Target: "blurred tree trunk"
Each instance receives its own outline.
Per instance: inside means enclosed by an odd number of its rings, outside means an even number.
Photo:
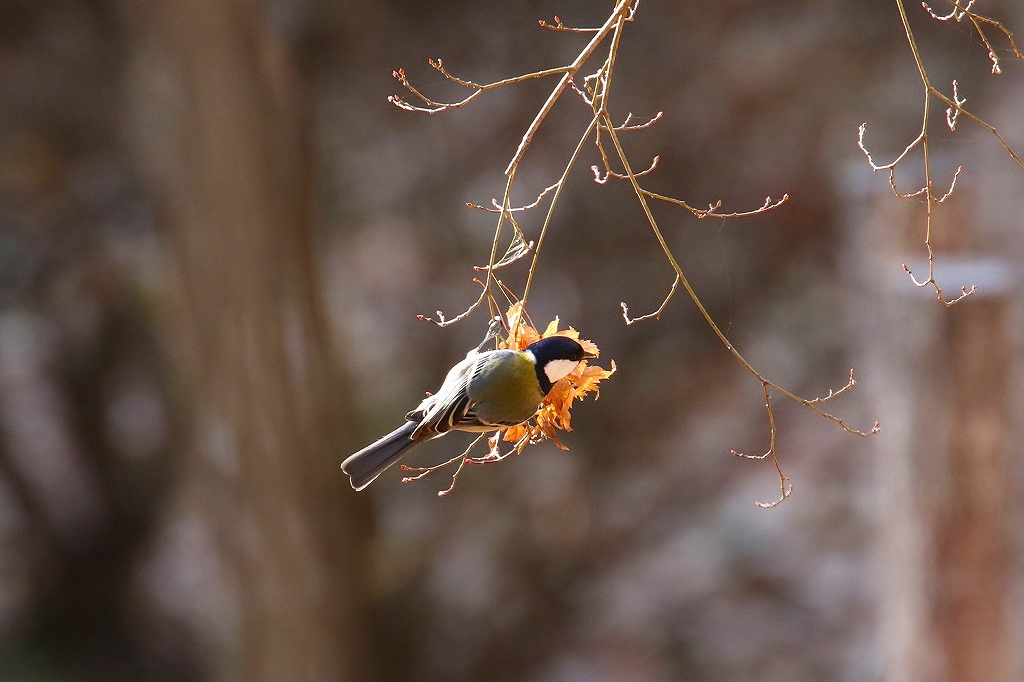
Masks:
[[[969,259],[961,239],[975,227],[946,210],[935,271],[954,297],[960,293],[955,285],[983,276],[977,294],[948,309],[935,301],[933,288],[919,290],[894,266],[908,255],[924,251],[920,241],[925,223],[922,207],[897,200],[883,183],[876,183],[850,215],[859,234],[850,254],[864,261],[864,280],[885,292],[872,300],[879,304],[858,314],[866,372],[875,379],[865,382],[883,419],[878,462],[880,489],[878,546],[882,576],[880,615],[886,679],[905,681],[1019,679],[1014,673],[1012,577],[1011,498],[1012,462],[1007,455],[1012,433],[1013,321],[1012,292],[1017,290],[1010,261]],[[913,272],[923,279],[928,263],[916,262]],[[957,200],[969,206],[971,197],[962,189]]]
[[[328,417],[344,413],[344,405],[334,400],[311,232],[308,148],[295,72],[280,42],[268,30],[260,3],[247,0],[170,0],[154,3],[140,1],[123,5],[133,50],[137,111],[135,137],[151,176],[151,189],[179,288],[167,325],[181,336],[168,344],[179,347],[194,376],[195,453],[184,485],[205,487],[224,562],[238,591],[228,599],[238,611],[225,617],[235,624],[215,670],[221,678],[244,680],[328,680],[360,678],[351,560],[354,530],[340,499],[347,488],[338,473]]]
[[[1010,380],[1013,357],[1009,324],[1011,307],[1007,292],[989,284],[969,306],[954,311],[941,327],[948,355],[942,364],[950,367],[948,470],[950,484],[935,519],[936,563],[935,626],[944,651],[947,679],[1018,680],[1012,673],[1013,654],[1010,606],[1012,563],[1010,504],[1011,459],[1006,455],[1010,442]]]

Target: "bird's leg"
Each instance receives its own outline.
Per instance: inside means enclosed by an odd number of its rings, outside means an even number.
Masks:
[[[500,315],[496,315],[489,323],[487,333],[479,345],[475,349],[476,352],[482,352],[492,339],[498,338],[501,332],[504,328],[504,324]]]

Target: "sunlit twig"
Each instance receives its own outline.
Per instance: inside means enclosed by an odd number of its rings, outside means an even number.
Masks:
[[[429,98],[418,90],[409,81],[403,68],[393,71],[393,76],[413,95],[422,102],[423,106],[411,105],[398,95],[392,95],[388,97],[388,101],[403,110],[432,114],[460,108],[468,104],[485,92],[498,88],[526,81],[565,73],[566,68],[558,68],[545,70],[508,78],[485,84],[479,84],[453,76],[444,67],[441,59],[430,59],[428,63],[450,81],[473,91],[463,99],[452,102],[439,102]]]
[[[731,454],[736,457],[759,460],[770,459],[777,470],[780,484],[780,497],[768,502],[754,501],[757,506],[765,509],[777,506],[792,494],[793,486],[791,479],[783,473],[776,449],[776,435],[777,431],[774,413],[771,403],[771,397],[770,390],[773,384],[763,380],[762,385],[764,396],[764,402],[769,423],[769,449],[761,455],[750,455],[732,450]]]
[[[650,319],[660,319],[660,317],[675,294],[681,280],[680,276],[677,274],[673,283],[666,297],[658,309],[650,313],[633,318],[630,317],[628,306],[624,301],[620,303],[622,310],[623,317],[627,326],[631,326],[639,322]]]
[[[944,22],[952,20],[960,23],[966,16],[972,24],[976,32],[988,51],[988,56],[992,64],[992,73],[998,76],[1002,71],[999,56],[984,30],[983,25],[989,26],[1002,34],[1009,43],[1009,47],[1016,59],[1024,59],[1024,56],[1017,47],[1013,34],[1000,22],[989,17],[977,14],[971,10],[976,0],[970,0],[965,4],[961,4],[956,0],[945,0],[952,8],[948,15],[938,15],[926,2],[922,2],[922,6],[933,19]]]
[[[476,445],[484,438],[486,434],[479,434],[462,453],[442,463],[427,467],[415,467],[404,464],[400,465],[402,471],[408,471],[419,472],[412,476],[404,477],[401,482],[407,483],[421,479],[436,471],[447,467],[457,461],[461,461],[452,476],[450,484],[447,488],[438,492],[438,496],[445,496],[453,490],[457,482],[458,477],[467,462],[471,461],[469,454]]]

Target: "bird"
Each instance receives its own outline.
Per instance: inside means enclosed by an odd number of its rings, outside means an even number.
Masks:
[[[449,431],[486,432],[520,424],[534,416],[555,383],[571,373],[581,361],[597,357],[572,338],[556,335],[540,339],[521,350],[483,350],[496,333],[493,323],[484,341],[450,369],[439,390],[423,399],[418,406],[407,414],[403,425],[348,457],[340,466],[355,490],[362,490],[412,448],[424,442],[446,435]]]

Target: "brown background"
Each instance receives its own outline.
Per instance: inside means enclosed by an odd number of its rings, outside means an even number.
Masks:
[[[395,471],[357,495],[336,468],[345,455],[389,429],[482,334],[482,317],[445,330],[415,320],[416,313],[457,312],[476,296],[470,265],[486,262],[493,223],[464,202],[486,203],[501,191],[504,168],[551,82],[492,92],[465,109],[434,117],[401,112],[387,102],[399,66],[431,97],[458,95],[425,62],[439,56],[455,74],[481,82],[568,62],[584,39],[541,31],[535,21],[558,14],[569,24],[599,25],[606,3],[333,2],[9,0],[0,6],[0,677],[5,680],[861,680],[1020,679],[1020,524],[1022,172],[985,132],[963,120],[953,137],[933,118],[936,185],[965,164],[956,195],[937,215],[938,276],[949,292],[976,281],[979,296],[949,312],[908,282],[899,264],[922,270],[922,207],[897,200],[855,147],[861,121],[877,159],[894,156],[920,129],[921,88],[893,3],[643,1],[622,45],[612,111],[666,119],[627,138],[637,168],[659,153],[662,166],[647,185],[700,206],[720,199],[737,211],[788,192],[792,199],[776,212],[735,222],[703,221],[662,205],[656,213],[682,266],[735,345],[768,377],[810,398],[842,385],[853,366],[861,386],[831,407],[861,429],[880,419],[883,433],[864,441],[778,399],[779,449],[796,496],[771,512],[752,504],[777,494],[771,466],[730,458],[729,450],[762,451],[769,437],[759,387],[725,352],[681,294],[660,321],[625,328],[618,303],[654,310],[673,279],[627,187],[592,183],[593,149],[563,194],[530,304],[539,325],[560,314],[621,366],[598,400],[576,406],[567,454],[545,445],[497,466],[467,469],[453,495],[437,499],[443,476],[404,487]],[[968,25],[939,25],[908,2],[932,81],[945,90],[955,77],[972,108],[1024,149],[1024,64],[1008,62],[997,79]],[[587,112],[569,97],[541,131],[520,173],[522,203],[556,178]],[[978,7],[1024,33],[1021,4],[1007,0]],[[438,462],[463,445],[446,440],[419,450],[417,463]],[[900,176],[904,190],[921,184],[917,159]]]

